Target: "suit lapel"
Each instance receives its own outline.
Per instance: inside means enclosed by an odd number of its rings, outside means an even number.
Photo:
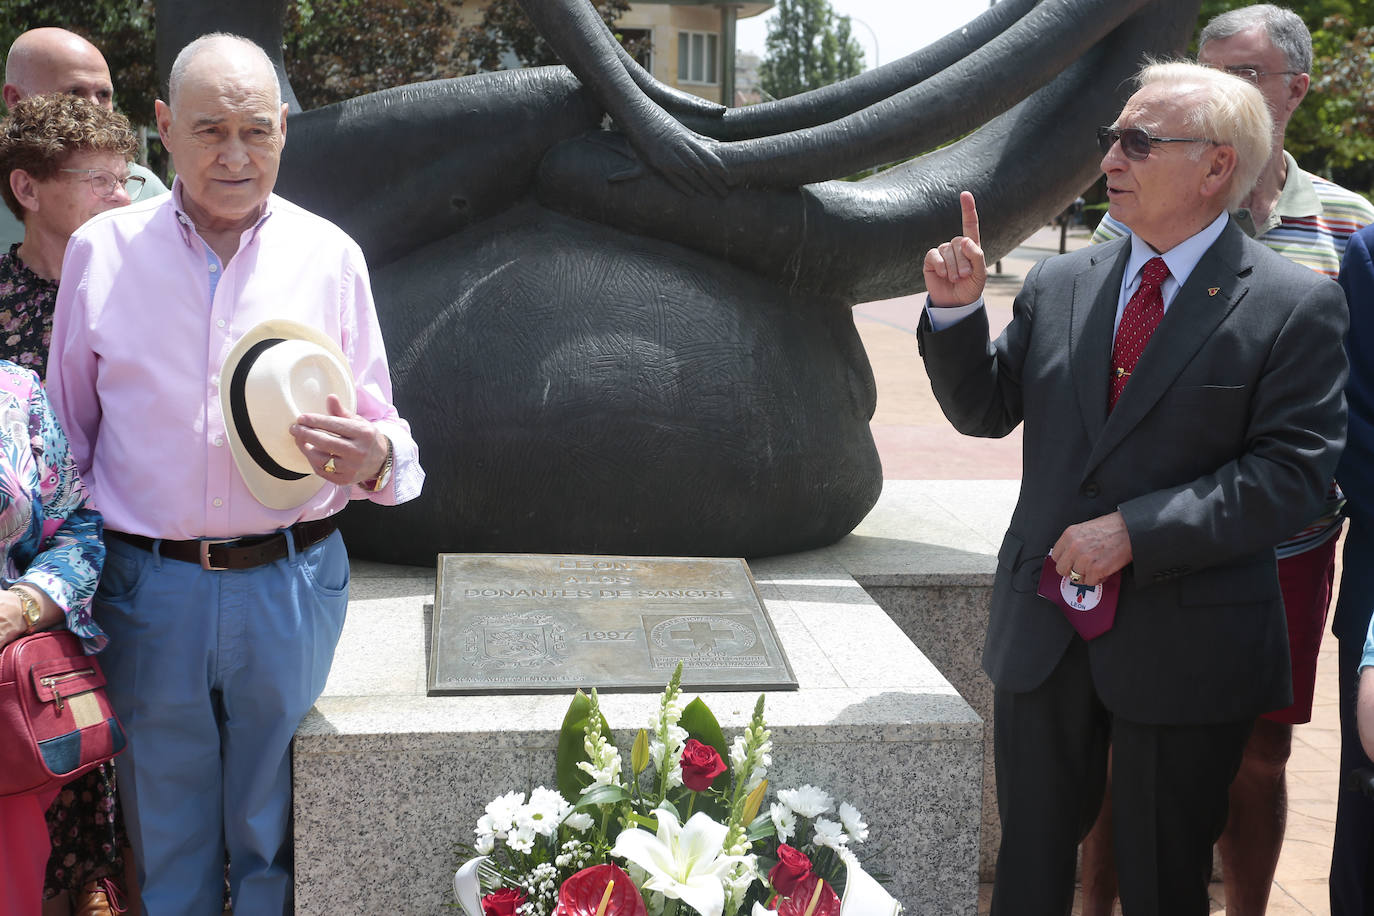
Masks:
[[[1075,279],[1071,310],[1070,357],[1073,377],[1080,410],[1089,441],[1099,440],[1107,418],[1107,397],[1115,314],[1124,272],[1130,253],[1129,237],[1114,245],[1103,245],[1100,252]]]
[[[1244,237],[1234,223],[1228,223],[1222,235],[1204,255],[1176,296],[1145,349],[1115,408],[1108,417],[1085,468],[1088,473],[1133,430],[1170,387],[1194,356],[1249,290],[1248,277],[1254,265],[1244,253]],[[1101,377],[1101,386],[1105,392],[1107,376],[1105,371]]]

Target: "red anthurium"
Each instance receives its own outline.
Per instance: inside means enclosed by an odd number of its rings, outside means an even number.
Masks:
[[[647,911],[639,891],[625,872],[615,864],[602,864],[583,869],[570,877],[560,886],[558,903],[554,916],[596,916],[608,882],[614,881],[614,886],[604,916],[647,916]]]
[[[526,895],[518,888],[505,887],[495,891],[481,898],[483,916],[516,916],[517,908],[527,900]]]
[[[829,884],[825,882],[813,873],[798,882],[792,895],[777,902],[777,916],[805,916],[818,882],[822,885],[815,909],[811,911],[811,916],[841,916],[841,901]]]
[[[728,768],[719,754],[713,747],[703,744],[692,737],[686,741],[681,757],[681,766],[684,785],[693,792],[700,792],[709,787],[713,780]]]
[[[792,896],[798,884],[812,875],[812,864],[804,853],[786,844],[780,844],[778,848],[778,862],[768,873],[769,882],[777,893],[784,897]]]

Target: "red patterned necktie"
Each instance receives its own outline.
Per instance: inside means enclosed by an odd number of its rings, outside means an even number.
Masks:
[[[1109,396],[1109,411],[1115,406],[1152,334],[1161,320],[1164,310],[1161,289],[1162,282],[1170,273],[1162,257],[1154,257],[1143,266],[1139,286],[1128,302],[1123,312],[1113,347],[1110,391]]]

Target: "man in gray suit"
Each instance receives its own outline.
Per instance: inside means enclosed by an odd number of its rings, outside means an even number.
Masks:
[[[992,343],[981,301],[986,273],[973,198],[961,195],[965,234],[927,253],[924,266],[929,302],[918,338],[936,396],[950,421],[966,435],[1001,436],[1025,422],[1021,495],[999,555],[983,663],[995,686],[994,739],[1003,834],[992,903],[993,914],[1067,914],[1071,908],[1076,846],[1098,813],[1111,741],[1121,899],[1128,914],[1206,915],[1212,845],[1226,822],[1227,791],[1255,717],[1290,701],[1289,659],[1273,546],[1317,509],[1344,442],[1345,306],[1339,286],[1249,240],[1227,216],[1267,159],[1272,122],[1259,91],[1238,78],[1189,63],[1147,66],[1116,124],[1099,132],[1112,216],[1131,227],[1131,237],[1041,262],[1027,277],[1007,330]],[[1103,584],[1101,613],[1119,586],[1111,628],[1085,639],[1081,613],[1038,596],[1037,585],[1058,593]]]

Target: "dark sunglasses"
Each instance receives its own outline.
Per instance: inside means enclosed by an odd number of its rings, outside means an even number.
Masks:
[[[1153,144],[1181,142],[1186,143],[1216,143],[1204,138],[1153,137],[1142,128],[1134,127],[1121,128],[1104,126],[1097,129],[1097,136],[1100,148],[1105,156],[1119,140],[1124,155],[1129,159],[1136,161],[1142,161],[1148,158]]]

